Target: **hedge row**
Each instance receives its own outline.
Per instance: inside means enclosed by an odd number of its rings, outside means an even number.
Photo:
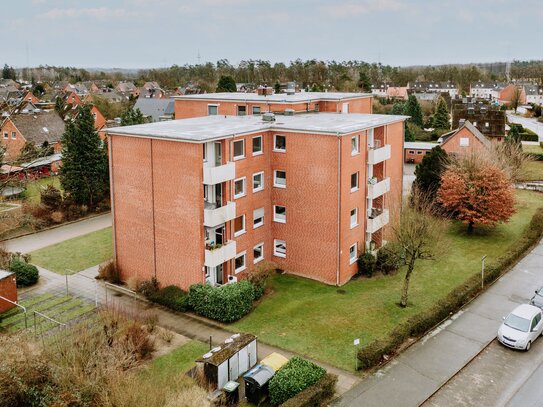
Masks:
[[[323,405],[333,397],[335,393],[335,389],[338,378],[336,375],[327,372],[318,382],[299,393],[282,404],[281,407],[318,407]]]
[[[451,314],[456,312],[471,299],[478,295],[481,290],[481,280],[480,275],[476,274],[457,287],[442,300],[438,301],[435,307],[415,315],[396,327],[386,339],[375,340],[366,346],[360,349],[358,353],[359,367],[363,369],[373,367],[381,362],[383,355],[394,353],[409,337],[416,337],[425,333]],[[543,234],[543,208],[538,208],[531,221],[518,242],[495,261],[489,264],[485,269],[484,281],[486,285],[495,281],[523,256],[537,243]]]
[[[188,303],[195,312],[205,317],[223,322],[232,322],[237,320],[248,314],[251,311],[255,297],[255,291],[253,285],[247,281],[243,281],[233,284],[227,284],[219,287],[215,287],[208,285],[196,284],[191,286],[188,295]]]
[[[16,279],[16,283],[18,287],[23,287],[30,286],[37,283],[39,276],[39,272],[37,268],[33,265],[26,262],[18,258],[14,258],[11,262],[10,267],[10,271],[15,273]]]
[[[321,380],[326,373],[325,369],[308,360],[296,356],[293,357],[282,367],[278,371],[269,382],[269,394],[271,403],[277,405],[284,403],[304,390],[314,385]]]
[[[186,312],[189,308],[188,301],[188,297],[187,293],[178,287],[174,285],[170,285],[156,291],[150,292],[146,297],[151,301],[167,307],[173,310],[181,312]]]

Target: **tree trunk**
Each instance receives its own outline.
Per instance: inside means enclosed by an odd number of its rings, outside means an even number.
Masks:
[[[404,283],[402,290],[400,305],[403,308],[407,307],[408,303],[408,294],[410,279],[414,268],[416,257],[415,255],[412,255],[409,262],[408,267],[405,278]]]
[[[468,224],[468,234],[472,234],[474,230],[474,222],[470,221]]]

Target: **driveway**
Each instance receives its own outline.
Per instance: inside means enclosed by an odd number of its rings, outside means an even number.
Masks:
[[[403,172],[403,195],[406,196],[410,194],[411,188],[415,178],[414,171],[415,173],[416,164],[412,164],[404,163]]]
[[[543,141],[543,123],[538,122],[536,119],[530,118],[525,118],[521,116],[516,115],[508,111],[507,116],[509,122],[514,123],[520,124],[524,127],[536,133],[539,137],[539,141]]]

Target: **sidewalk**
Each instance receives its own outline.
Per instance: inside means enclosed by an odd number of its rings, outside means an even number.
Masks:
[[[543,284],[543,241],[510,271],[478,298],[427,335],[387,365],[343,395],[334,405],[339,406],[377,406],[381,407],[394,406],[410,407],[420,405],[484,349],[495,337],[503,316],[507,315],[517,305],[529,301],[535,289]]]

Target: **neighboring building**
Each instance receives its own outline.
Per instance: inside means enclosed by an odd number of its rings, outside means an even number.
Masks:
[[[435,147],[440,144],[428,142],[404,142],[404,162],[406,163],[417,164],[421,163],[423,158],[427,154]]]
[[[485,136],[496,141],[502,141],[505,136],[505,127],[506,121],[505,112],[494,104],[484,103],[480,101],[478,102],[471,98],[457,98],[452,101],[452,128],[459,128],[462,120],[468,120]]]
[[[387,89],[387,97],[394,99],[403,100],[407,100],[409,95],[408,94],[408,87],[390,86]]]
[[[239,116],[250,115],[258,115],[268,112],[279,114],[288,114],[314,112],[360,113],[372,113],[372,95],[364,93],[309,92],[301,92],[288,94],[284,93],[277,94],[240,93],[236,92],[226,93],[215,93],[179,96],[174,96],[175,102],[175,118],[179,119],[211,115],[235,115]]]
[[[82,104],[82,100],[79,95],[75,92],[72,91],[70,92],[65,93],[63,97],[65,105],[68,105],[77,106]]]
[[[149,122],[155,122],[167,120],[172,120],[174,117],[174,100],[171,98],[165,99],[156,99],[152,98],[148,99],[144,98],[138,98],[135,105],[134,104],[134,109],[139,109]]]
[[[115,88],[115,91],[124,96],[129,97],[137,98],[139,95],[139,90],[135,85],[133,82],[124,81],[120,82],[119,82]]]
[[[47,145],[52,146],[56,154],[61,150],[60,140],[65,128],[65,123],[55,111],[50,112],[45,112],[24,114],[22,113],[8,117],[2,124],[0,128],[2,145],[6,146],[6,155],[9,159],[13,159],[17,157],[26,142],[33,142],[38,148]]]
[[[419,94],[435,94],[448,93],[451,98],[456,97],[459,93],[458,87],[454,83],[450,82],[424,82],[416,81],[418,82],[408,83],[408,88],[412,93]]]
[[[515,97],[517,97],[518,92],[518,99],[519,105],[526,104],[526,93],[524,87],[513,84],[508,84],[504,86],[500,86],[496,87],[493,94],[493,98],[501,105],[510,105]]]
[[[493,100],[495,93],[495,89],[496,89],[506,85],[501,83],[495,82],[488,82],[478,81],[470,84],[470,97],[480,99]]]
[[[533,85],[524,85],[524,90],[526,97],[526,103],[530,104],[533,103],[533,104],[543,106],[543,86]]]
[[[441,147],[448,153],[446,154],[462,155],[486,148],[490,147],[491,143],[489,139],[484,136],[469,120],[462,121],[459,128],[441,136],[439,140]]]
[[[154,82],[146,82],[143,86],[139,91],[139,98],[157,98],[155,99],[163,98],[165,97],[165,93],[160,87],[157,82],[152,81]]]
[[[123,94],[113,90],[109,88],[106,88],[99,92],[92,95],[94,96],[102,98],[114,103],[120,103],[120,102],[128,100],[131,96],[128,94]]]
[[[283,270],[333,285],[344,285],[358,272],[357,257],[364,248],[379,248],[390,232],[386,227],[401,202],[403,171],[404,116],[360,114],[315,113],[279,116],[269,114],[241,117],[225,116],[239,101],[219,102],[226,111],[216,115],[108,129],[111,170],[112,211],[114,222],[114,253],[116,264],[123,278],[156,279],[163,285],[174,284],[186,290],[194,283],[220,284],[240,278],[262,260],[273,261]],[[329,94],[316,99],[321,109],[340,110],[345,102],[349,111],[356,105],[371,106],[371,97],[361,96],[334,98]],[[312,105],[315,101],[306,94],[302,100],[296,99],[287,102],[271,97],[270,108]],[[216,95],[211,99],[197,99],[207,114],[207,104],[218,100]],[[263,102],[259,99],[243,101],[249,106]]]
[[[372,84],[371,87],[371,93],[376,96],[386,98],[387,96],[387,90],[389,86],[388,84],[384,83],[380,83],[378,84]]]
[[[1,314],[17,306],[13,304],[17,302],[17,298],[16,278],[14,273],[3,270],[0,270],[0,314]],[[2,299],[5,298],[10,301]]]

